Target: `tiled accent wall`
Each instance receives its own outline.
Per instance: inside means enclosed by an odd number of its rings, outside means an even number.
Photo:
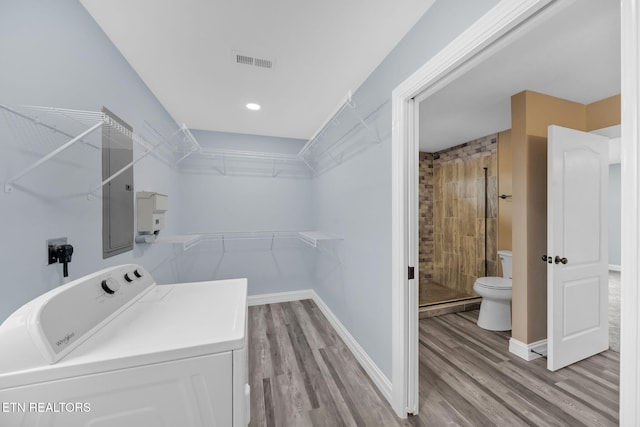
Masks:
[[[432,280],[445,286],[473,294],[473,284],[476,278],[485,275],[485,246],[484,233],[485,219],[484,194],[485,190],[484,167],[488,172],[487,191],[488,195],[487,230],[487,275],[496,276],[498,270],[497,243],[497,135],[489,135],[443,151],[431,154],[421,152],[420,161],[420,261],[421,281],[425,284]]]
[[[420,283],[426,283],[432,279],[433,269],[434,246],[433,227],[433,198],[434,194],[433,183],[433,163],[434,155],[430,153],[420,152],[419,161],[419,265]]]

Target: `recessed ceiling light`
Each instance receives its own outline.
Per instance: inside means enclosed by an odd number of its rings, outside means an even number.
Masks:
[[[245,105],[247,109],[255,111],[260,110],[261,106],[259,104],[253,103],[249,103]]]

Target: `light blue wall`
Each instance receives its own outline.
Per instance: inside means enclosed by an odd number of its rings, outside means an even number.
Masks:
[[[609,265],[621,265],[621,164],[611,164],[609,167]]]
[[[215,254],[220,249],[198,246],[187,256],[167,246],[136,247],[135,251],[103,261],[101,257],[101,203],[85,199],[86,183],[99,181],[99,155],[77,149],[66,158],[28,176],[21,184],[35,188],[39,194],[17,191],[10,195],[0,194],[0,234],[11,249],[3,249],[0,264],[4,275],[0,285],[0,320],[16,309],[19,305],[60,284],[60,268],[44,266],[44,240],[51,237],[67,236],[77,249],[70,267],[72,278],[118,263],[137,262],[152,270],[160,282],[232,276],[251,261],[267,272],[252,293],[308,287],[306,282],[312,274],[316,278],[315,289],[388,378],[391,374],[391,177],[390,114],[379,131],[384,141],[312,181],[265,180],[261,178],[178,175],[155,158],[144,159],[135,169],[135,187],[169,194],[166,234],[205,230],[261,228],[288,229],[317,229],[341,235],[344,240],[339,246],[310,251],[294,242],[282,241],[281,253],[254,247],[261,254],[247,259],[246,249]],[[0,55],[2,59],[1,102],[8,104],[31,104],[93,110],[106,106],[138,130],[144,128],[144,121],[171,121],[170,117],[76,0],[41,1],[24,0],[0,3]],[[390,98],[391,90],[489,9],[498,0],[439,0],[354,94],[359,113],[365,116]],[[4,179],[15,172],[14,166],[27,160],[31,154],[3,138],[1,172]],[[59,193],[54,178],[66,173],[65,186]],[[297,262],[297,268],[283,273],[284,265]],[[246,138],[245,145],[251,147],[257,140]],[[346,119],[343,126],[356,122]]]
[[[386,106],[387,116],[378,132],[383,136],[383,141],[331,170],[314,180],[314,209],[317,228],[340,235],[345,239],[338,249],[339,263],[331,256],[320,256],[316,290],[387,377],[391,377],[391,145],[390,133],[391,123],[390,109]],[[358,114],[365,117],[376,108],[390,99],[393,89],[498,2],[494,0],[441,0],[436,2],[354,94]],[[345,109],[343,123],[350,121],[351,111]],[[336,130],[335,139],[340,136]]]
[[[144,120],[155,122],[172,122],[171,118],[77,0],[35,1],[36,0],[0,1],[0,103],[10,105],[38,105],[97,111],[104,105],[139,131],[144,129]],[[167,246],[138,247],[133,251],[102,261],[102,204],[100,200],[87,200],[85,193],[101,182],[100,150],[80,146],[74,147],[17,182],[16,190],[10,195],[0,191],[0,234],[3,246],[0,252],[0,322],[25,302],[61,284],[61,265],[46,266],[45,239],[67,235],[75,250],[69,269],[71,280],[114,264],[136,262],[153,271],[158,282],[171,282],[175,277],[170,259],[172,252]],[[176,174],[155,158],[148,157],[135,166],[135,187],[169,194],[166,234],[176,230],[176,213],[180,205]],[[0,115],[4,127],[0,127],[0,181],[4,181],[38,158],[38,153],[54,149],[41,140],[26,144],[24,139],[17,139],[7,130],[5,117]],[[28,135],[25,129],[13,129]]]
[[[307,179],[238,175],[231,174],[224,176],[211,168],[192,172],[187,166],[179,178],[183,204],[180,210],[180,231],[186,233],[211,233],[227,231],[308,231],[314,229],[312,206],[312,181]],[[314,249],[299,240],[275,240],[272,247],[270,240],[226,242],[224,251],[221,242],[202,243],[181,255],[179,267],[180,281],[208,280],[244,277],[249,279],[249,295],[313,288]],[[293,139],[193,130],[193,135],[205,149],[231,149],[243,151],[258,151],[289,154],[296,154],[306,141]],[[258,162],[257,166],[261,167],[270,163]]]

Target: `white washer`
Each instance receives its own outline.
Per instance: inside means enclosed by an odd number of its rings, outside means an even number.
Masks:
[[[150,274],[140,266],[131,264],[109,268],[61,286],[27,303],[7,319],[0,328],[0,426],[84,426],[99,427],[246,426],[249,421],[249,395],[246,341],[247,333],[247,279],[240,279],[157,286]]]

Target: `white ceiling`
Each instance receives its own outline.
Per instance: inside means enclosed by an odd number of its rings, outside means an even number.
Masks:
[[[80,0],[84,6],[175,120],[194,129],[210,130],[308,139],[345,98],[348,91],[357,89],[377,66],[434,2],[430,0],[326,0],[320,1],[266,0]],[[253,56],[273,60],[273,69],[236,64],[233,50]],[[263,108],[257,112],[248,111],[244,105],[250,102],[259,103]]]
[[[510,96],[525,90],[531,90],[582,103],[590,103],[620,93],[620,12],[618,0],[578,0],[555,16],[535,28],[441,90],[420,103],[420,151],[435,152],[487,135],[511,128]]]

